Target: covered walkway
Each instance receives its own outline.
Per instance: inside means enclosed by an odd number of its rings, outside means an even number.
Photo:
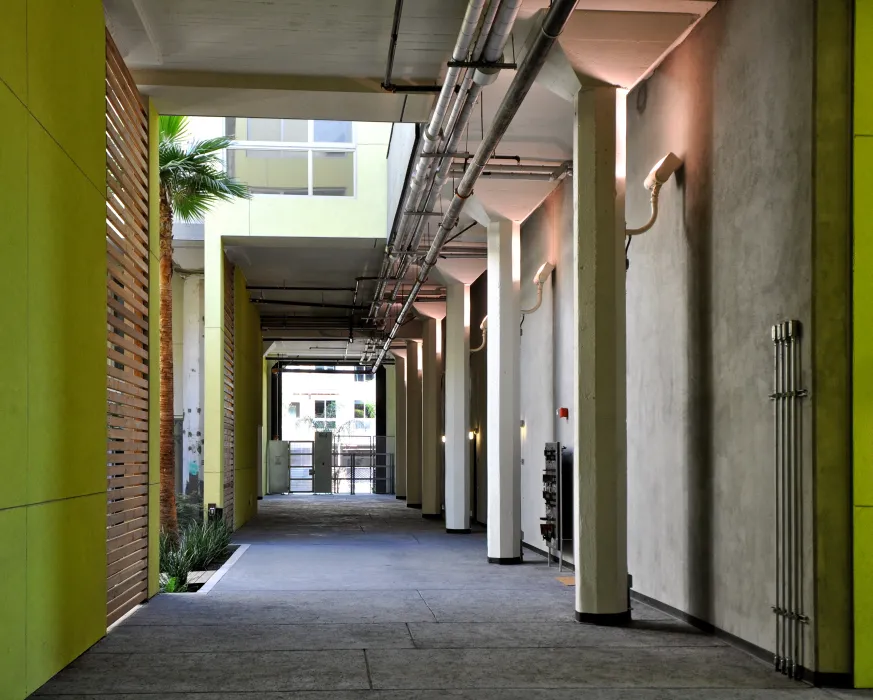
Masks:
[[[574,622],[573,590],[560,583],[543,558],[527,553],[521,566],[493,566],[486,563],[484,531],[465,536],[445,534],[443,523],[427,521],[392,497],[300,497],[272,497],[262,501],[257,518],[238,532],[235,540],[251,546],[208,595],[160,595],[145,605],[40,690],[42,695],[84,698],[270,698],[288,700],[384,700],[453,698],[519,700],[710,698],[761,700],[767,698],[823,700],[840,696],[834,691],[813,690],[774,673],[767,665],[653,609],[634,603],[634,624],[628,628],[595,627]]]

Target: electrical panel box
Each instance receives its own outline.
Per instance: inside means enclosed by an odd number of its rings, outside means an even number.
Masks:
[[[573,551],[573,504],[572,499],[573,477],[572,452],[567,450],[558,442],[545,443],[544,455],[545,459],[542,477],[543,485],[543,497],[545,504],[545,516],[541,518],[541,534],[546,544],[549,556],[549,563],[556,560],[562,570],[564,561],[563,554],[564,550]]]
[[[546,443],[544,452],[545,462],[542,476],[543,488],[542,492],[546,511],[545,516],[541,518],[541,533],[551,555],[553,550],[560,548],[561,538],[561,525],[559,496],[560,492],[561,472],[560,464],[561,450],[560,443]]]
[[[332,493],[333,442],[333,432],[316,432],[313,445],[312,466],[312,487],[313,493]]]

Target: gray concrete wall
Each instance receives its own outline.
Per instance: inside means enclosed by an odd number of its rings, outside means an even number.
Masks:
[[[773,436],[771,323],[798,318],[808,330],[811,319],[813,0],[722,0],[649,80],[629,94],[627,114],[627,220],[632,227],[648,219],[649,199],[641,184],[651,166],[669,150],[685,158],[685,168],[662,191],[658,225],[632,242],[627,282],[628,458],[629,567],[636,590],[698,617],[763,648],[774,648],[775,526]],[[810,411],[804,412],[804,469],[811,485]],[[810,343],[803,343],[803,382],[810,383]],[[811,572],[811,518],[807,519],[806,551]],[[811,579],[805,593],[811,607]]]
[[[542,305],[537,311],[525,316],[520,340],[521,384],[521,418],[525,424],[522,431],[522,527],[525,542],[540,549],[546,548],[540,533],[540,519],[545,513],[542,491],[543,450],[546,442],[560,441],[565,448],[564,459],[573,459],[572,425],[569,420],[556,418],[557,407],[573,408],[573,360],[574,336],[572,253],[572,179],[566,179],[521,226],[521,309],[531,309],[536,304],[536,287],[532,281],[540,266],[547,261],[557,266],[544,286]]]
[[[477,430],[471,474],[473,481],[471,492],[475,520],[481,523],[487,523],[487,437],[485,433],[487,422],[487,353],[484,349],[479,352],[470,354],[471,389],[470,410],[470,423],[472,428]],[[487,313],[487,272],[481,275],[471,286],[470,297],[470,348],[475,349],[481,344],[482,338],[479,325]]]

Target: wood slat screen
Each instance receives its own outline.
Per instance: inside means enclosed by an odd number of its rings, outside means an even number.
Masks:
[[[107,512],[107,625],[111,624],[147,598],[149,478],[148,450],[149,390],[149,283],[148,118],[134,83],[111,37],[107,31],[106,102],[107,167]]]
[[[223,421],[224,495],[224,507],[223,514],[226,523],[232,527],[234,523],[234,460],[235,438],[234,383],[234,315],[234,265],[225,256],[224,265],[224,398]]]

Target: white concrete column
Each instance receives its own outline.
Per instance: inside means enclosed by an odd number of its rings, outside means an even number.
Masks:
[[[419,368],[419,351],[420,343],[414,340],[407,340],[406,380],[407,390],[406,405],[407,421],[406,482],[407,507],[422,508],[422,380]]]
[[[617,181],[617,140],[616,136],[617,94],[615,87],[587,89],[577,94],[574,139],[574,286],[576,293],[575,393],[574,428],[574,542],[576,617],[578,621],[602,624],[622,624],[629,621],[627,575],[625,280],[623,181]]]
[[[440,482],[440,453],[442,449],[442,428],[440,424],[440,365],[437,353],[437,320],[425,317],[422,321],[422,430],[421,434],[422,444],[422,515],[427,518],[436,519],[441,517],[442,508]]]
[[[520,226],[517,222],[499,221],[489,224],[487,231],[488,265],[487,380],[487,433],[488,515],[487,546],[489,562],[500,564],[521,564],[520,432],[519,386],[520,382],[519,356],[520,352]]]
[[[406,477],[407,461],[407,410],[406,359],[395,352],[396,384],[396,436],[395,459],[395,494],[397,499],[407,499],[407,481]]]
[[[445,512],[447,532],[461,534],[470,532],[470,444],[468,436],[470,429],[469,406],[470,382],[469,351],[470,285],[453,283],[447,285],[447,313],[446,317],[445,360]]]
[[[203,373],[204,351],[204,275],[190,275],[184,279],[182,308],[184,312],[182,323],[182,413],[183,417],[182,436],[182,487],[184,493],[196,492],[201,488],[203,477]]]

